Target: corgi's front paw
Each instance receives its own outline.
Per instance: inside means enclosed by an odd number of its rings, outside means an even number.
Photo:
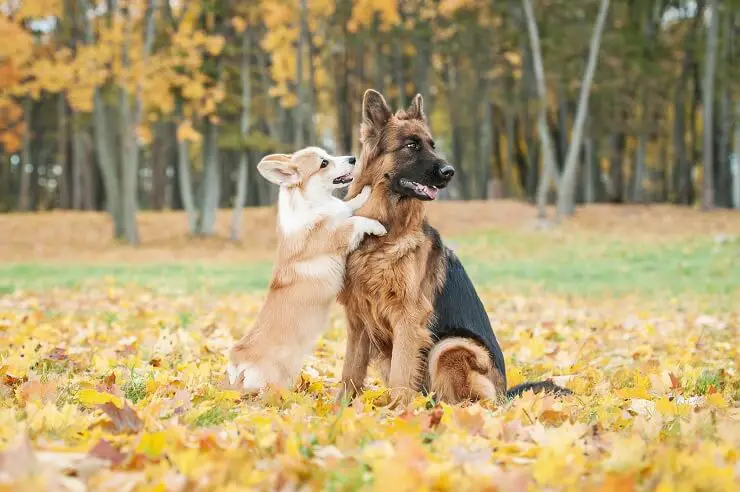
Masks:
[[[366,185],[358,195],[351,199],[347,202],[353,211],[356,211],[364,205],[369,199],[372,191],[371,186]]]
[[[370,185],[365,185],[361,191],[358,195],[358,201],[362,204],[366,203],[367,201],[370,197],[372,189]]]
[[[377,236],[383,236],[387,234],[386,228],[379,222],[375,220],[368,219],[364,229],[364,233]]]

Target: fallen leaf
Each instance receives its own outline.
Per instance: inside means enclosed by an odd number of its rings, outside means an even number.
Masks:
[[[108,461],[114,466],[118,466],[120,464],[126,459],[126,455],[113,446],[110,442],[104,439],[100,439],[90,450],[88,454],[93,457]]]
[[[113,433],[138,433],[143,427],[143,422],[132,408],[128,404],[124,403],[122,409],[110,402],[98,406],[110,419],[110,427]]]

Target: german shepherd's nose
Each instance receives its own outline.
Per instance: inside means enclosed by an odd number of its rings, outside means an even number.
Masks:
[[[455,172],[454,167],[448,164],[445,164],[440,167],[437,170],[439,177],[448,181],[454,176]]]

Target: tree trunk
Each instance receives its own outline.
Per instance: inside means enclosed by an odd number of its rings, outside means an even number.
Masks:
[[[96,153],[105,191],[106,208],[111,216],[113,224],[113,232],[115,239],[124,238],[124,226],[120,200],[118,166],[114,150],[115,146],[114,135],[109,125],[107,112],[100,88],[95,88],[93,98],[93,121]],[[89,0],[79,0],[79,5],[82,13],[81,17],[85,34],[86,45],[94,45],[93,29],[86,12],[90,11]],[[111,17],[114,10],[109,6],[108,11]]]
[[[609,195],[611,203],[623,203],[624,175],[623,169],[624,165],[624,155],[626,147],[626,135],[620,130],[617,134],[610,136],[611,148],[611,153],[609,179],[611,187]]]
[[[538,118],[537,125],[543,151],[543,172],[537,188],[537,206],[539,219],[546,219],[546,211],[547,197],[551,179],[558,187],[559,177],[555,162],[554,150],[547,120],[547,102],[546,85],[541,51],[539,34],[534,14],[530,0],[522,0],[527,22],[527,27],[530,40],[539,103],[538,108]]]
[[[508,177],[514,170],[518,158],[516,146],[517,141],[516,118],[513,108],[507,108],[504,113],[506,132],[506,165],[502,167],[501,178],[504,197],[506,196],[508,187],[510,184]]]
[[[584,201],[588,204],[595,203],[595,181],[598,177],[597,169],[595,167],[594,149],[593,138],[587,134],[584,139],[584,150],[583,154],[584,160],[585,178],[585,186]]]
[[[21,211],[29,211],[31,204],[31,182],[33,175],[33,171],[35,167],[32,161],[33,125],[34,121],[32,115],[34,105],[32,98],[26,97],[23,102],[24,124],[23,145],[21,153],[20,178],[20,182],[17,209]]]
[[[154,137],[151,147],[149,162],[149,167],[151,174],[151,187],[149,195],[149,209],[160,211],[164,209],[165,205],[167,181],[168,181],[167,173],[169,149],[169,124],[161,120],[155,123]]]
[[[569,121],[567,95],[562,78],[557,84],[558,97],[557,120],[557,128],[556,153],[558,166],[561,173],[566,160],[569,143],[568,135],[569,131],[568,123]]]
[[[308,97],[305,79],[305,61],[306,33],[302,26],[301,28],[298,43],[296,46],[296,81],[297,103],[294,109],[295,113],[295,128],[293,144],[296,150],[303,148],[306,144],[305,140],[307,124],[307,119],[313,115],[308,115],[307,101]],[[303,25],[303,12],[306,7],[306,0],[300,0],[301,20],[300,24]]]
[[[682,63],[681,72],[676,89],[674,107],[674,153],[676,161],[674,172],[675,199],[676,203],[688,205],[693,199],[692,167],[686,146],[685,104],[689,77],[694,64],[695,52],[695,43],[698,29],[704,18],[705,1],[701,0],[697,2],[697,9],[692,24],[691,30],[687,33],[683,43],[685,55]],[[692,105],[692,117],[691,121],[692,133],[695,120],[694,115],[694,105]]]
[[[129,243],[137,246],[140,242],[136,217],[138,205],[138,180],[140,153],[137,135],[137,129],[141,122],[143,106],[141,80],[136,83],[132,109],[129,93],[124,89],[121,90],[121,109],[120,113],[122,136],[122,152],[121,207],[125,239]],[[157,7],[157,0],[149,0],[147,7],[145,24],[146,28],[144,42],[142,50],[142,59],[145,63],[151,52],[154,40],[154,13]],[[128,62],[127,43],[124,42],[122,61],[124,65]],[[129,18],[123,22],[129,23]]]
[[[489,81],[483,81],[482,120],[479,130],[480,151],[481,157],[478,163],[480,166],[480,178],[478,184],[478,194],[480,198],[485,199],[489,198],[487,192],[488,184],[491,174],[493,152],[492,149],[492,104],[489,93]]]
[[[240,122],[240,129],[242,137],[246,138],[249,132],[250,126],[251,92],[251,34],[248,28],[243,35],[241,65],[240,72],[242,87],[242,112]],[[240,151],[240,158],[236,184],[237,188],[236,195],[234,200],[230,234],[232,241],[238,241],[241,235],[242,221],[242,211],[246,198],[249,164],[249,151],[243,147]]]
[[[220,172],[219,153],[217,145],[218,135],[218,127],[206,117],[204,125],[203,150],[204,172],[203,177],[202,190],[200,223],[198,229],[198,234],[204,236],[209,236],[213,234],[215,227],[216,216],[218,208],[220,193]]]
[[[703,132],[704,136],[703,149],[703,178],[702,209],[707,210],[714,208],[714,140],[713,125],[714,115],[713,111],[714,95],[714,85],[716,68],[717,46],[719,19],[718,0],[710,0],[711,17],[707,33],[707,41],[703,87]]]
[[[60,171],[56,178],[58,183],[59,195],[59,207],[62,209],[69,209],[71,205],[71,200],[72,194],[70,189],[68,151],[68,134],[67,111],[65,93],[61,91],[57,96],[57,118],[58,123],[57,144],[57,161]]]
[[[72,200],[72,208],[78,210],[85,208],[84,185],[88,183],[85,182],[85,174],[84,169],[86,156],[84,139],[79,116],[76,116],[75,126],[73,134],[73,156],[72,189],[73,193]]]
[[[575,208],[575,184],[577,172],[578,156],[581,148],[583,129],[588,109],[589,94],[596,66],[597,58],[609,6],[609,0],[602,0],[593,35],[590,43],[588,60],[584,77],[581,86],[578,107],[575,119],[572,137],[564,167],[558,199],[558,216],[572,216]]]
[[[394,84],[399,90],[397,107],[401,108],[405,108],[407,103],[404,70],[404,63],[403,44],[402,39],[398,39],[394,41],[393,50],[393,62]],[[399,38],[402,36],[398,34]]]
[[[734,16],[732,11],[725,11],[725,22],[723,28],[722,58],[723,62],[723,71],[719,121],[720,125],[718,151],[718,173],[716,183],[716,201],[718,206],[725,207],[731,207],[730,190],[730,161],[729,157],[732,126],[731,72],[733,60],[730,48],[733,40],[733,30]]]
[[[314,56],[314,50],[311,33],[309,29],[308,20],[308,11],[307,0],[300,0],[300,36],[301,56],[307,56],[305,65],[308,67],[308,81],[306,82],[304,77],[300,82],[303,92],[303,100],[299,102],[306,105],[303,106],[304,113],[303,116],[307,140],[309,145],[318,145],[315,129],[314,118],[316,111],[316,105],[315,98],[316,94]]]
[[[732,175],[732,207],[736,209],[740,209],[740,102],[735,103],[735,125],[733,143],[733,159],[731,171]]]
[[[346,27],[348,18],[351,14],[349,2],[337,3],[337,15],[342,34],[336,45],[332,50],[333,58],[335,97],[335,103],[337,118],[337,152],[344,154],[352,153],[353,142],[352,121],[352,109],[350,91],[348,62],[349,64],[347,41],[349,34]]]
[[[458,175],[456,180],[463,198],[469,197],[468,182],[468,178],[463,161],[462,140],[460,135],[459,112],[459,105],[455,97],[459,93],[458,88],[458,76],[457,69],[454,58],[447,61],[447,68],[446,72],[447,78],[446,82],[447,94],[447,106],[449,115],[450,127],[450,147],[451,161],[455,163]]]

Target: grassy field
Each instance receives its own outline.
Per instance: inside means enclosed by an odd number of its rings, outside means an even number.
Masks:
[[[181,213],[141,214],[142,247],[133,248],[110,241],[107,219],[99,214],[2,215],[0,225],[7,239],[0,246],[0,489],[105,490],[132,488],[139,490],[494,490],[735,490],[740,477],[740,350],[740,214],[699,212],[668,207],[589,207],[565,225],[539,228],[531,207],[511,202],[432,204],[430,217],[462,259],[481,294],[506,357],[508,384],[552,376],[577,394],[561,399],[529,394],[499,407],[490,402],[450,407],[421,396],[405,410],[386,409],[387,392],[373,371],[364,395],[347,408],[334,404],[344,347],[344,316],[338,308],[332,313],[331,325],[307,363],[294,391],[270,391],[257,397],[244,397],[221,387],[226,348],[249,328],[261,305],[275,247],[274,209],[250,210],[244,217],[247,235],[241,245],[225,240],[229,217],[225,211],[219,218],[219,236],[207,239],[187,238]]]

